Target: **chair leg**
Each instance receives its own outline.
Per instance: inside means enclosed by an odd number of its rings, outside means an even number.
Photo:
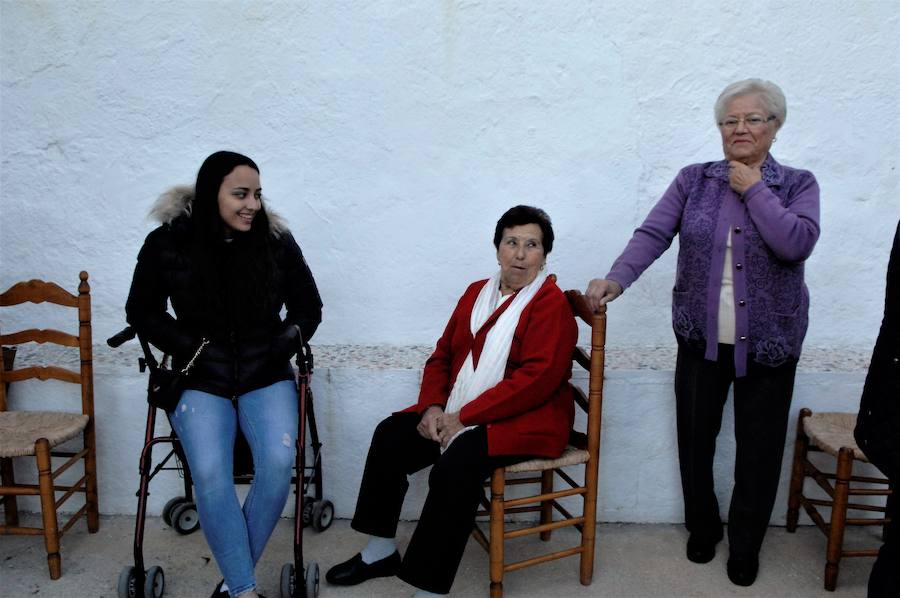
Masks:
[[[826,553],[825,584],[825,589],[829,591],[835,591],[842,553],[843,541],[846,519],[849,488],[849,480],[852,474],[853,460],[853,450],[845,447],[840,449],[838,457],[834,491],[834,499],[832,507]]]
[[[5,518],[6,526],[15,527],[19,525],[18,510],[16,495],[7,495],[3,497]],[[0,458],[0,482],[5,486],[12,486],[15,484],[13,463],[11,458]]]
[[[505,468],[499,467],[494,470],[491,480],[490,531],[489,567],[490,571],[490,598],[502,598],[503,594],[504,554],[504,510]]]
[[[541,487],[541,494],[546,494],[553,491],[553,478],[554,474],[553,470],[547,470],[542,472]],[[552,522],[552,501],[546,500],[541,502],[541,509],[540,522],[542,525]],[[541,540],[546,541],[550,540],[552,531],[548,530],[540,533]]]
[[[61,559],[59,551],[59,538],[57,514],[55,504],[55,495],[51,473],[51,462],[49,442],[42,437],[35,444],[35,450],[39,479],[40,498],[45,542],[48,563],[51,579],[59,579],[61,575]]]
[[[792,474],[789,489],[786,530],[791,533],[796,531],[799,518],[800,499],[803,490],[805,475],[804,463],[808,455],[809,439],[804,431],[803,425],[804,419],[812,414],[811,410],[804,408],[799,413],[792,468]]]
[[[93,422],[92,420],[85,431],[84,438],[84,446],[88,449],[88,453],[84,458],[84,466],[86,481],[86,491],[85,498],[87,505],[87,524],[89,533],[96,533],[99,529],[99,510],[96,455],[96,443]]]
[[[584,523],[582,529],[582,549],[580,561],[580,584],[585,585],[590,585],[592,581],[594,562],[595,539],[597,522],[596,517],[598,482],[598,464],[588,465],[585,471],[586,481],[585,479],[586,492],[584,499],[583,511]]]

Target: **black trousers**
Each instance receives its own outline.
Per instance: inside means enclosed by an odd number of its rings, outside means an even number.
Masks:
[[[480,498],[484,492],[483,484],[494,468],[522,461],[529,456],[508,456],[492,457],[488,455],[486,429],[479,426],[458,436],[443,454],[436,442],[424,438],[415,430],[421,416],[414,413],[397,413],[383,420],[374,431],[363,475],[355,513],[351,525],[359,532],[382,537],[394,537],[408,485],[407,476],[433,464],[429,477],[429,490],[418,522],[403,558],[399,577],[415,587],[435,593],[449,593],[473,525]]]
[[[891,477],[891,487],[895,493],[888,498],[886,516],[892,520],[885,531],[884,541],[870,575],[867,594],[868,598],[894,598],[900,587],[900,497],[896,494],[900,485],[900,481]]]
[[[793,390],[796,362],[769,368],[750,361],[746,377],[735,378],[732,345],[719,344],[717,362],[704,359],[702,350],[679,343],[675,376],[678,446],[687,531],[711,539],[722,538],[722,523],[714,487],[713,466],[716,444],[729,387],[734,384],[734,404],[736,455],[733,493],[728,515],[728,535],[731,555],[756,557],[763,541],[775,501],[780,475],[789,411]]]

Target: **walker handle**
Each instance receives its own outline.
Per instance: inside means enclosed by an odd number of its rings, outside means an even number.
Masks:
[[[107,343],[111,348],[116,348],[128,341],[135,339],[136,333],[131,326],[128,326],[123,329],[111,337],[107,339]]]

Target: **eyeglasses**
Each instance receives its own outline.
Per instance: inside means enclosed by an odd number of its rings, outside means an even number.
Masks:
[[[733,131],[742,122],[749,128],[759,128],[776,118],[774,115],[767,117],[752,114],[739,119],[733,117],[729,117],[718,123],[719,126],[728,131]]]

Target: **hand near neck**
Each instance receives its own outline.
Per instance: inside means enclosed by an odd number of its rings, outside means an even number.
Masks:
[[[742,195],[753,185],[761,180],[761,169],[762,161],[749,165],[739,161],[733,160],[729,162],[729,182],[731,187],[738,193]]]

